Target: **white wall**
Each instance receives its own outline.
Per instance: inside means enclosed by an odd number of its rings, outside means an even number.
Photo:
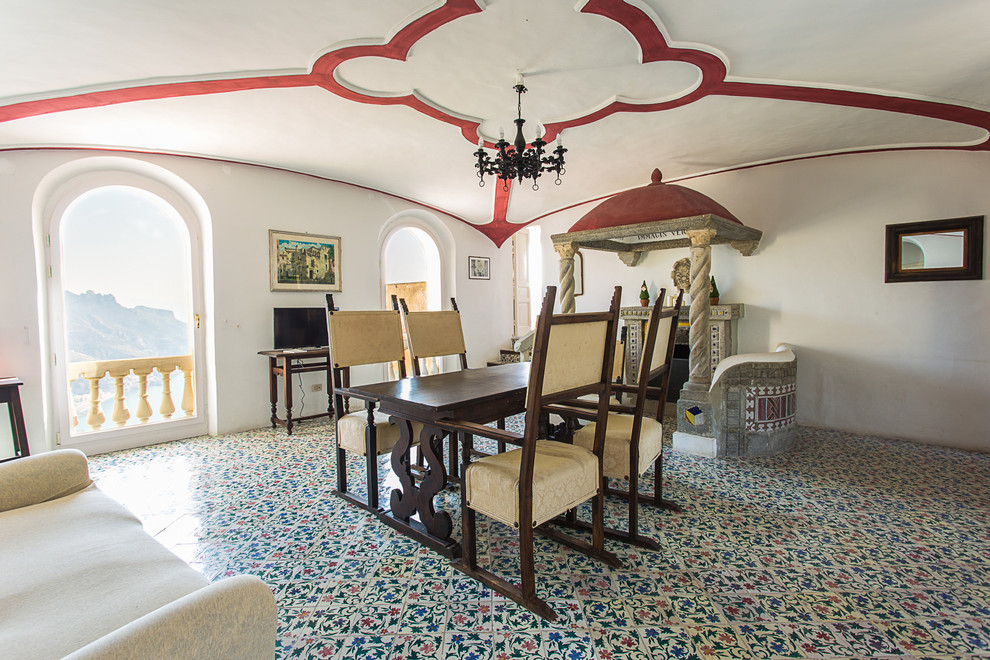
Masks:
[[[412,230],[405,230],[394,233],[388,241],[385,252],[385,262],[387,266],[387,283],[402,283],[427,281],[428,276],[426,255],[422,243]]]
[[[747,224],[764,231],[764,240],[754,257],[742,257],[728,246],[715,247],[712,266],[724,301],[746,303],[746,317],[739,322],[741,352],[765,351],[782,340],[794,344],[799,364],[798,414],[800,423],[990,451],[990,348],[984,337],[990,324],[990,283],[986,281],[883,284],[884,224],[986,214],[990,208],[990,154],[930,151],[833,157],[753,169],[684,182],[722,203]],[[166,167],[193,186],[206,200],[213,222],[214,315],[204,321],[215,324],[217,430],[222,432],[266,426],[269,413],[265,360],[255,353],[271,345],[271,309],[275,306],[322,306],[322,294],[269,292],[267,232],[270,228],[342,236],[343,292],[335,298],[343,309],[382,305],[378,243],[385,223],[407,212],[441,223],[454,246],[450,255],[455,275],[449,295],[456,295],[462,311],[471,366],[481,366],[504,346],[512,330],[510,242],[499,249],[471,227],[386,195],[269,169],[163,156],[125,156]],[[47,332],[39,315],[45,293],[38,281],[47,268],[41,237],[33,234],[31,207],[36,186],[54,167],[96,152],[28,151],[0,154],[0,272],[5,283],[0,299],[0,375],[20,376],[28,433],[34,453],[52,447],[55,435],[48,410]],[[585,253],[585,295],[576,299],[578,311],[606,305],[613,284],[624,285],[624,304],[634,304],[641,280],[646,279],[652,291],[670,285],[671,264],[689,253],[684,249],[651,253],[638,268],[624,267],[612,253]],[[545,282],[557,282],[558,260],[550,245],[550,234],[564,231],[591,207],[581,207],[541,220]],[[467,255],[492,257],[492,281],[467,279]]]
[[[990,154],[931,151],[856,155],[815,159],[712,176],[682,183],[722,203],[746,224],[765,232],[761,245],[752,257],[743,257],[726,245],[713,248],[712,267],[723,301],[745,303],[745,317],[739,321],[739,351],[763,352],[784,341],[793,344],[798,358],[798,419],[804,424],[990,452],[990,284],[989,280],[884,284],[884,228],[886,224],[990,214]],[[576,299],[578,311],[604,306],[613,285],[622,284],[624,305],[633,305],[643,278],[653,294],[659,286],[673,287],[670,277],[673,262],[690,254],[687,248],[651,253],[639,267],[628,268],[611,253],[585,252],[585,295]],[[559,260],[552,250],[549,235],[565,231],[592,207],[586,206],[544,220],[545,281],[557,282]]]
[[[323,293],[269,292],[268,229],[341,236],[343,292],[334,296],[340,308],[381,308],[383,297],[379,263],[381,230],[388,220],[407,211],[446,228],[441,232],[453,239],[449,252],[454,264],[455,281],[446,283],[451,296],[456,294],[465,323],[465,336],[472,367],[494,358],[512,333],[511,254],[507,245],[499,250],[484,236],[464,224],[387,195],[314,178],[261,168],[179,157],[127,155],[121,157],[154,163],[175,173],[203,195],[213,221],[213,314],[204,314],[204,321],[215,329],[216,383],[215,400],[216,430],[221,433],[266,426],[269,418],[267,361],[256,352],[272,346],[272,308],[276,306],[323,306]],[[41,236],[35,236],[32,224],[32,199],[39,183],[51,170],[67,162],[104,154],[78,151],[25,151],[0,154],[0,274],[4,282],[0,323],[0,374],[20,377],[25,383],[22,396],[32,453],[53,448],[55,431],[50,412],[47,330],[38,309],[44,309],[45,283],[38,280],[48,269]],[[491,256],[492,281],[467,280],[467,255]],[[308,393],[307,413],[320,409],[320,394]]]

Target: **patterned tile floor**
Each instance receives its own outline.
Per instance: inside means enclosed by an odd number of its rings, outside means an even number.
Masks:
[[[665,495],[684,506],[684,513],[644,510],[644,530],[664,546],[658,553],[609,544],[625,561],[622,569],[611,569],[546,540],[538,541],[540,589],[561,617],[550,625],[457,572],[442,558],[333,496],[332,429],[308,423],[294,437],[268,430],[192,440],[93,457],[90,465],[98,486],[139,515],[151,533],[211,579],[244,572],[259,575],[275,592],[280,612],[277,655],[284,658],[597,658],[965,658],[990,656],[990,456],[823,430],[802,429],[797,448],[777,457],[730,461],[699,458],[667,450]],[[513,531],[480,517],[481,558],[509,577],[517,576]],[[458,495],[445,491],[437,505],[456,513]],[[622,503],[609,501],[606,511],[615,524],[623,519]],[[348,473],[358,475],[361,467],[353,458]]]

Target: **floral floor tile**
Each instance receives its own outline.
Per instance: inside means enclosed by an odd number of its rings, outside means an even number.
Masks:
[[[686,625],[699,625],[723,623],[727,620],[718,607],[708,596],[702,595],[694,597],[688,596],[682,596],[675,594],[670,599],[674,622]]]
[[[593,660],[595,656],[594,645],[590,636],[587,632],[559,630],[550,630],[542,632],[542,647],[543,657],[550,658],[559,658],[563,660]]]
[[[607,541],[624,565],[616,570],[540,536],[535,543],[538,591],[559,617],[547,622],[453,569],[447,560],[330,493],[335,484],[332,428],[322,423],[301,423],[291,438],[280,430],[262,429],[215,438],[203,437],[90,458],[90,471],[96,483],[143,518],[148,530],[212,580],[249,572],[270,585],[280,612],[275,651],[278,658],[566,658],[808,658],[820,660],[909,657],[969,660],[990,655],[990,509],[978,504],[990,501],[990,456],[803,427],[794,449],[776,456],[725,462],[669,451],[664,458],[665,495],[683,505],[683,513],[641,508],[640,530],[663,546],[659,553]],[[509,580],[518,580],[518,535],[511,527],[478,516],[479,560]],[[455,535],[460,531],[458,491],[450,488],[437,495],[436,508],[452,512]],[[351,460],[348,469],[349,485],[360,495],[364,488],[361,461]],[[605,515],[617,525],[625,523],[624,502],[608,497]],[[390,461],[379,461],[383,502],[387,502]],[[676,422],[664,424],[667,447]]]
[[[493,604],[489,601],[452,601],[447,604],[447,630],[462,632],[491,632],[493,623]]]
[[[525,632],[496,632],[493,636],[493,652],[492,657],[498,660],[530,659],[542,655],[542,634],[538,631],[529,631]]]
[[[689,626],[684,629],[698,654],[703,658],[717,658],[721,660],[750,660],[753,656],[752,652],[746,642],[745,637],[737,628],[730,626]]]
[[[777,620],[777,612],[769,609],[768,606],[784,603],[779,599],[762,598],[758,595],[754,595],[746,593],[737,594],[719,594],[711,596],[711,601],[720,608],[726,620],[735,623],[746,623],[769,622]]]
[[[912,591],[910,592],[891,592],[888,598],[895,601],[898,606],[907,613],[909,617],[937,617],[942,616],[945,612],[940,601],[931,594],[923,591]]]
[[[587,630],[589,626],[588,622],[584,615],[582,601],[574,600],[551,600],[547,603],[557,616],[554,621],[540,620],[540,626],[546,630],[581,631]]]
[[[364,635],[360,634],[340,639],[340,649],[333,660],[356,660],[360,659],[377,660],[386,660],[392,657],[392,636]]]
[[[627,603],[627,608],[631,615],[632,624],[638,627],[657,625],[667,625],[673,622],[676,616],[673,607],[669,598],[659,597],[635,597],[622,599]]]
[[[801,658],[805,657],[801,647],[796,624],[753,624],[738,626],[739,635],[745,642],[751,653],[751,657],[755,659],[764,659]]]
[[[874,624],[865,622],[861,623],[835,623],[830,625],[831,629],[835,632],[840,644],[845,648],[848,655],[857,656],[864,656],[888,654],[897,654],[901,652],[897,645],[882,631],[877,628]]]
[[[585,618],[591,628],[606,629],[618,629],[631,627],[635,624],[626,599],[610,599],[608,600],[587,600],[582,603]]]
[[[493,630],[497,631],[522,631],[520,632],[539,630],[544,622],[542,618],[513,601],[501,600],[495,602],[491,608],[491,625]]]
[[[436,603],[421,601],[419,602],[406,604],[398,630],[402,634],[417,634],[442,632],[446,630],[447,620],[447,604],[442,602]]]
[[[924,620],[917,622],[919,626],[922,626],[938,638],[942,639],[954,651],[985,655],[990,655],[990,626],[978,619],[960,617],[950,619]]]
[[[487,660],[493,656],[493,642],[491,633],[458,633],[447,633],[444,637],[444,653],[442,657],[446,660]]]
[[[358,605],[367,601],[363,595],[367,587],[363,582],[356,580],[350,580],[336,578],[326,581],[319,604],[322,606],[351,605]]]
[[[946,641],[938,634],[920,622],[876,622],[877,628],[902,649],[913,655],[936,655],[953,653],[959,649]]]
[[[449,581],[448,595],[451,601],[479,601],[490,600],[493,595],[492,590],[485,585],[465,575],[459,575],[455,574]]]
[[[398,635],[393,638],[390,659],[395,660],[442,660],[444,656],[444,636],[435,635]]]
[[[284,657],[301,660],[307,659],[334,660],[343,651],[347,641],[347,637],[310,637],[308,638],[299,638]]]
[[[856,618],[860,618],[861,614],[855,604],[839,594],[811,592],[798,595],[798,600],[802,607],[809,611],[813,617],[819,620],[833,620],[844,621]]]
[[[916,616],[908,612],[902,607],[900,601],[904,597],[900,594],[888,591],[871,591],[873,592],[843,593],[842,597],[858,609],[859,614],[852,618],[872,620],[903,621]]]
[[[598,658],[605,660],[647,660],[655,656],[639,642],[641,641],[637,630],[606,630],[592,631],[591,635],[598,653]]]
[[[414,586],[414,581],[406,579],[379,578],[367,580],[367,585],[361,592],[362,601],[401,605],[405,602],[409,592]]]
[[[701,657],[696,650],[691,637],[683,627],[675,626],[647,626],[639,628],[637,632],[642,641],[642,647],[650,658],[670,658],[680,660],[696,660]]]

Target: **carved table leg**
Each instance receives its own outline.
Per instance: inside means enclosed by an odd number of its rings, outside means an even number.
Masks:
[[[277,423],[278,381],[278,376],[276,371],[277,365],[277,359],[270,356],[269,361],[270,398],[271,410],[271,418],[270,418],[272,429],[277,429]]]
[[[420,448],[423,454],[427,467],[426,476],[423,480],[418,491],[416,499],[417,503],[416,507],[420,516],[420,520],[430,534],[440,539],[449,539],[452,529],[452,520],[450,514],[444,511],[437,512],[434,505],[434,496],[446,486],[447,478],[443,457],[443,445],[444,433],[438,429],[424,425],[420,440]]]
[[[401,487],[392,490],[390,497],[390,508],[393,516],[407,522],[412,514],[416,511],[417,488],[409,468],[412,430],[410,421],[391,416],[389,422],[399,424],[400,436],[391,453],[391,461],[392,469],[400,481]]]
[[[292,413],[293,400],[292,393],[292,360],[289,358],[284,358],[283,362],[284,382],[284,392],[286,415],[286,423],[287,435],[291,435],[293,426]]]

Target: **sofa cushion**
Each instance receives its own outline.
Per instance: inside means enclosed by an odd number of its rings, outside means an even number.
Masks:
[[[84,453],[75,449],[63,449],[53,452],[26,457],[0,464],[0,512],[14,509],[56,499],[81,491],[93,483],[89,476],[87,459]]]
[[[18,649],[18,658],[55,658],[63,656],[160,607],[209,584],[205,578],[147,534],[136,516],[92,486],[69,496],[0,513],[0,565],[5,566],[0,595],[0,649]]]

